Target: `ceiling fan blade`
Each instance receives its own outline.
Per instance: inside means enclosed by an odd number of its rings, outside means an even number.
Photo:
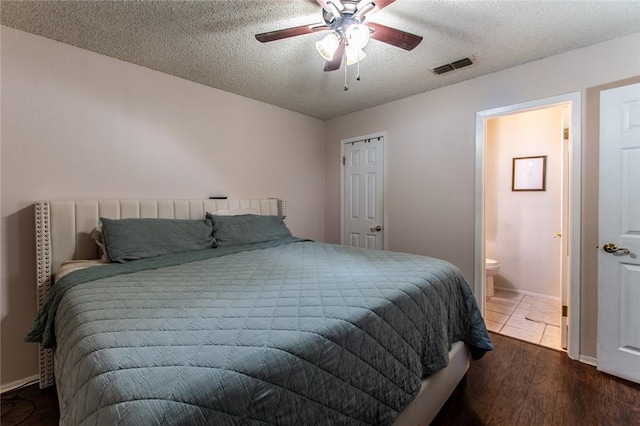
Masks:
[[[320,4],[322,8],[328,12],[330,12],[328,5],[326,1],[327,0],[316,0],[318,4]]]
[[[373,0],[360,0],[356,5],[356,11],[353,15],[353,18],[360,19],[366,15],[373,10],[376,6]]]
[[[346,43],[344,39],[342,39],[336,51],[335,52],[332,60],[325,63],[324,72],[338,70],[341,66],[345,50]]]
[[[331,3],[341,12],[343,11],[345,7],[344,6],[341,1],[342,0],[324,0],[327,4]]]
[[[409,51],[413,49],[422,41],[423,37],[379,24],[369,22],[365,25],[375,30],[371,35],[371,38],[375,39]]]
[[[385,8],[391,4],[395,2],[395,0],[374,0],[375,7],[372,11],[367,14],[368,16],[373,14]]]
[[[329,3],[333,3],[338,10],[340,11],[344,10],[344,6],[340,0],[316,0],[322,7],[322,8],[328,12],[332,12],[330,8]]]
[[[330,27],[322,23],[313,23],[315,24],[304,25],[296,27],[257,34],[254,36],[257,40],[264,43],[281,39],[303,35],[319,31],[330,29]]]

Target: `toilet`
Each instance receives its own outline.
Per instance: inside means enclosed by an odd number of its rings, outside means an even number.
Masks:
[[[489,258],[485,259],[486,283],[486,298],[492,297],[494,294],[494,276],[497,275],[500,269],[500,264],[496,260]]]

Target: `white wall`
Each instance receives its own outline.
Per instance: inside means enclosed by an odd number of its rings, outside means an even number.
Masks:
[[[1,27],[1,110],[2,114],[1,145],[2,278],[1,297],[1,384],[5,385],[37,374],[37,346],[21,342],[36,312],[34,242],[32,203],[42,199],[126,198],[205,198],[212,195],[227,195],[232,198],[279,197],[288,200],[288,224],[294,234],[318,240],[324,240],[324,122],[302,115],[6,27]]]
[[[561,299],[561,239],[554,238],[554,232],[561,231],[562,163],[562,131],[563,106],[558,106],[490,119],[487,123],[485,199],[485,244],[486,256],[498,260],[501,266],[499,275],[494,278],[496,288],[528,292]],[[512,191],[512,159],[518,157],[539,156],[546,155],[546,180],[545,191]]]
[[[389,212],[387,232],[390,249],[430,255],[446,259],[458,265],[469,281],[474,279],[474,228],[475,116],[476,112],[577,91],[585,92],[586,88],[631,77],[640,74],[640,32],[628,36],[554,56],[429,92],[333,119],[327,122],[326,137],[325,235],[328,242],[339,242],[340,162],[339,140],[382,131],[388,131]],[[581,346],[581,354],[595,357],[595,343],[586,337],[595,335],[595,328],[581,329],[582,341],[591,341],[589,347]],[[596,305],[593,299],[583,305],[582,315],[595,316]],[[590,180],[589,170],[583,170],[583,180]],[[583,128],[583,141],[588,135]],[[598,232],[594,228],[585,232]]]

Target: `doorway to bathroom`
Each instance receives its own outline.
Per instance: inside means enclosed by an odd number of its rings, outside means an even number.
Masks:
[[[570,357],[578,358],[579,304],[579,269],[578,256],[571,256],[572,248],[579,246],[580,158],[580,93],[569,94],[477,113],[476,144],[476,260],[475,292],[489,330],[559,350],[566,348]]]

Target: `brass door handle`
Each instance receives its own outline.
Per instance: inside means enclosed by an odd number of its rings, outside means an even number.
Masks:
[[[378,232],[382,230],[382,227],[380,225],[376,225],[378,226],[372,227],[371,226],[370,231],[373,232]]]
[[[603,249],[605,252],[614,254],[615,253],[620,253],[624,255],[628,255],[630,254],[630,250],[625,248],[618,248],[615,244],[611,243],[607,243],[603,245]]]

